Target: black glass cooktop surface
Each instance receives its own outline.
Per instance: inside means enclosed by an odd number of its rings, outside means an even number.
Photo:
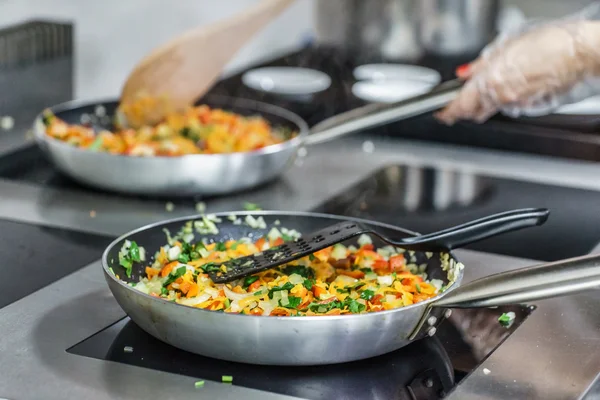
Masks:
[[[401,165],[394,165],[382,169],[351,188],[337,194],[313,211],[371,219],[399,226],[422,233],[432,232],[496,213],[518,208],[541,207],[551,210],[550,218],[543,226],[525,229],[475,243],[467,248],[481,251],[536,260],[551,261],[587,254],[600,240],[600,212],[600,192],[569,188],[472,174],[451,169],[439,169]]]
[[[235,385],[313,400],[347,399],[432,400],[444,398],[463,379],[471,372],[511,334],[519,327],[532,311],[534,307],[511,306],[491,309],[455,310],[448,320],[443,321],[435,336],[417,341],[402,349],[379,357],[344,364],[308,367],[261,366],[229,362],[200,356],[177,349],[158,340],[147,334],[128,318],[124,319],[70,348],[68,352],[79,355],[194,377],[200,380],[222,381],[222,375],[232,376]],[[508,329],[497,321],[502,312],[512,312],[516,315],[514,322]]]
[[[42,288],[100,258],[106,246],[111,242],[112,238],[60,229],[44,227],[9,221],[0,220],[0,231],[2,235],[0,242],[0,270],[4,279],[0,280],[0,308],[12,303]]]

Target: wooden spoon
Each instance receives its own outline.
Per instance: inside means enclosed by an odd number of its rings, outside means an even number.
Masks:
[[[191,105],[209,89],[220,76],[225,66],[251,37],[288,7],[295,0],[261,0],[258,4],[228,19],[188,31],[151,52],[137,65],[127,79],[121,93],[120,118],[125,117],[127,126],[136,127],[145,124],[154,125],[164,118],[169,112],[180,111]]]

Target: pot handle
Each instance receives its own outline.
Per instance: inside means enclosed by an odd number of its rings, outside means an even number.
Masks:
[[[558,261],[491,275],[471,282],[452,290],[445,294],[437,301],[430,306],[434,307],[457,308],[492,307],[530,302],[543,299],[579,293],[588,290],[600,288],[600,255],[595,254]]]
[[[391,104],[370,104],[335,116],[327,119],[312,127],[308,136],[304,141],[303,145],[311,145],[326,142],[354,132],[405,119],[439,109],[455,98],[464,82],[456,79],[440,84],[427,93]]]

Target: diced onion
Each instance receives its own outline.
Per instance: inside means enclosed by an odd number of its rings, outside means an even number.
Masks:
[[[382,286],[389,286],[393,284],[394,279],[392,275],[385,275],[383,276],[378,276],[377,279],[378,283]]]
[[[340,244],[335,244],[331,253],[331,257],[336,260],[340,260],[346,258],[347,254],[347,249],[344,245]]]
[[[282,235],[280,231],[277,228],[273,227],[269,232],[267,236],[270,241],[274,241],[282,237]]]
[[[281,304],[282,306],[286,306],[289,305],[288,291],[286,290],[282,290],[281,292],[280,290],[281,296]]]
[[[211,298],[211,294],[205,293],[201,295],[196,297],[190,298],[181,298],[179,299],[179,303],[189,306],[195,306],[200,304],[203,303]]]
[[[224,286],[223,289],[227,298],[234,301],[239,301],[251,296],[252,296],[252,294],[246,293],[242,294],[234,292],[231,290],[226,286]]]
[[[269,315],[275,307],[273,306],[271,302],[265,301],[260,301],[259,300],[258,305],[263,311],[263,315]]]
[[[368,272],[367,274],[366,272],[364,279],[369,280],[375,280],[379,277],[378,276],[376,273],[372,272]]]
[[[358,238],[358,242],[359,246],[363,246],[368,244],[372,244],[372,240],[371,239],[368,235],[364,234],[363,234]]]
[[[177,260],[181,253],[181,249],[177,246],[173,246],[175,247],[170,248],[167,253],[167,256],[170,261],[171,261]]]
[[[295,285],[300,284],[304,282],[304,278],[300,275],[298,274],[293,274],[289,276],[289,282]]]
[[[215,298],[219,296],[219,290],[216,289],[211,287],[207,287],[203,290],[207,293],[210,294],[212,298]]]
[[[395,295],[387,294],[385,297],[385,301],[389,303],[391,303],[395,301],[396,300],[396,296]]]
[[[436,288],[436,293],[438,293],[442,288],[444,283],[442,280],[436,279],[432,279],[429,283]]]
[[[347,286],[353,284],[358,281],[358,280],[349,276],[343,275],[338,275],[332,283],[333,284],[339,286]]]

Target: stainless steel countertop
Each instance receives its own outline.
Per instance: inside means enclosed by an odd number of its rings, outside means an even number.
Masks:
[[[99,263],[95,263],[5,308],[0,311],[0,355],[0,397],[11,399],[42,399],[92,398],[96,399],[187,398],[199,395],[191,378],[72,355],[66,349],[124,316],[111,295],[102,277]],[[243,200],[259,203],[266,209],[308,210],[338,192],[360,180],[382,166],[399,162],[420,166],[430,165],[464,171],[600,190],[599,165],[587,163],[393,139],[369,138],[375,150],[364,144],[365,137],[356,136],[313,148],[278,182],[251,192],[207,201],[208,212],[238,210]],[[453,392],[449,399],[579,399],[600,371],[600,293],[592,293],[539,302],[538,308],[514,334]],[[161,203],[69,192],[0,180],[0,218],[96,233],[116,235],[150,222],[195,213],[191,207],[167,212]],[[457,251],[467,267],[465,279],[470,280],[480,276],[530,264],[530,261],[468,251]],[[272,399],[286,397],[233,386],[208,382],[200,395],[221,399]],[[96,210],[96,218],[90,218],[90,210]],[[0,143],[0,153],[9,149]],[[487,375],[483,373],[484,367],[491,372]]]

